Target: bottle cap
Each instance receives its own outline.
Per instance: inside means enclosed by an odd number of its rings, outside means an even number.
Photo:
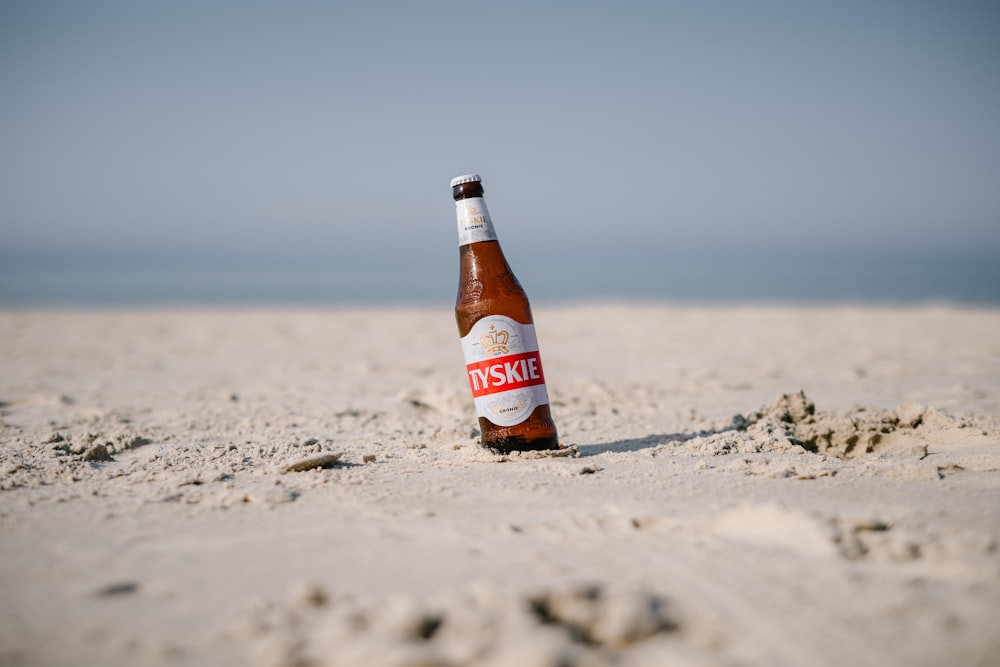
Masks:
[[[475,182],[480,182],[482,181],[481,177],[477,174],[464,174],[466,175],[457,176],[451,180],[451,187],[453,188],[459,185],[464,183]]]

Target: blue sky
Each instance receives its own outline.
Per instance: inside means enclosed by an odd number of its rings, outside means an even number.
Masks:
[[[448,180],[471,170],[482,174],[498,231],[505,245],[606,249],[623,254],[636,247],[668,253],[801,252],[998,252],[1000,246],[1000,5],[992,2],[250,2],[59,2],[14,0],[0,6],[0,256],[160,260],[392,263],[446,263],[454,271],[455,232]]]

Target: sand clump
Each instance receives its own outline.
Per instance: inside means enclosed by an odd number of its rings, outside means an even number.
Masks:
[[[807,452],[849,460],[863,458],[870,455],[893,455],[920,460],[928,454],[928,441],[943,434],[972,427],[967,419],[951,417],[925,406],[909,403],[894,409],[859,407],[837,412],[821,412],[802,390],[782,395],[777,401],[756,411],[735,416],[730,421],[703,432],[683,442],[686,449],[693,453],[716,455],[761,453],[770,452]]]
[[[928,432],[967,427],[967,421],[948,417],[939,412],[917,404],[906,404],[895,409],[878,409],[858,407],[842,413],[827,413],[817,412],[815,404],[801,391],[784,395],[771,406],[745,417],[746,429],[761,423],[772,432],[784,427],[784,434],[791,443],[811,452],[831,455],[845,460],[889,450],[907,438],[919,440]],[[916,444],[916,455],[926,455],[926,444]]]
[[[669,599],[651,592],[597,583],[579,583],[522,592],[506,591],[487,584],[473,583],[451,594],[423,597],[400,595],[376,599],[334,595],[316,584],[297,585],[286,601],[257,601],[231,615],[219,637],[220,642],[252,641],[257,664],[264,666],[359,664],[379,666],[416,665],[512,667],[529,663],[540,667],[633,665],[646,644],[678,644],[673,637],[684,621]]]

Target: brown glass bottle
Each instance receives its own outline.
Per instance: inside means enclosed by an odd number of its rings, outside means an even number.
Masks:
[[[460,279],[455,312],[480,426],[482,445],[496,452],[559,449],[556,427],[551,417],[528,297],[507,262],[495,234],[483,197],[484,190],[479,175],[471,174],[452,179],[452,188],[459,221]]]

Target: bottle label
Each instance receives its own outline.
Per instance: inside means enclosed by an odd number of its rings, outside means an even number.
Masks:
[[[521,324],[506,316],[488,316],[479,320],[461,341],[469,380],[477,415],[499,426],[513,426],[526,420],[538,405],[549,404],[534,326]]]
[[[484,197],[474,197],[455,201],[458,226],[459,246],[476,242],[496,240],[497,239]]]

